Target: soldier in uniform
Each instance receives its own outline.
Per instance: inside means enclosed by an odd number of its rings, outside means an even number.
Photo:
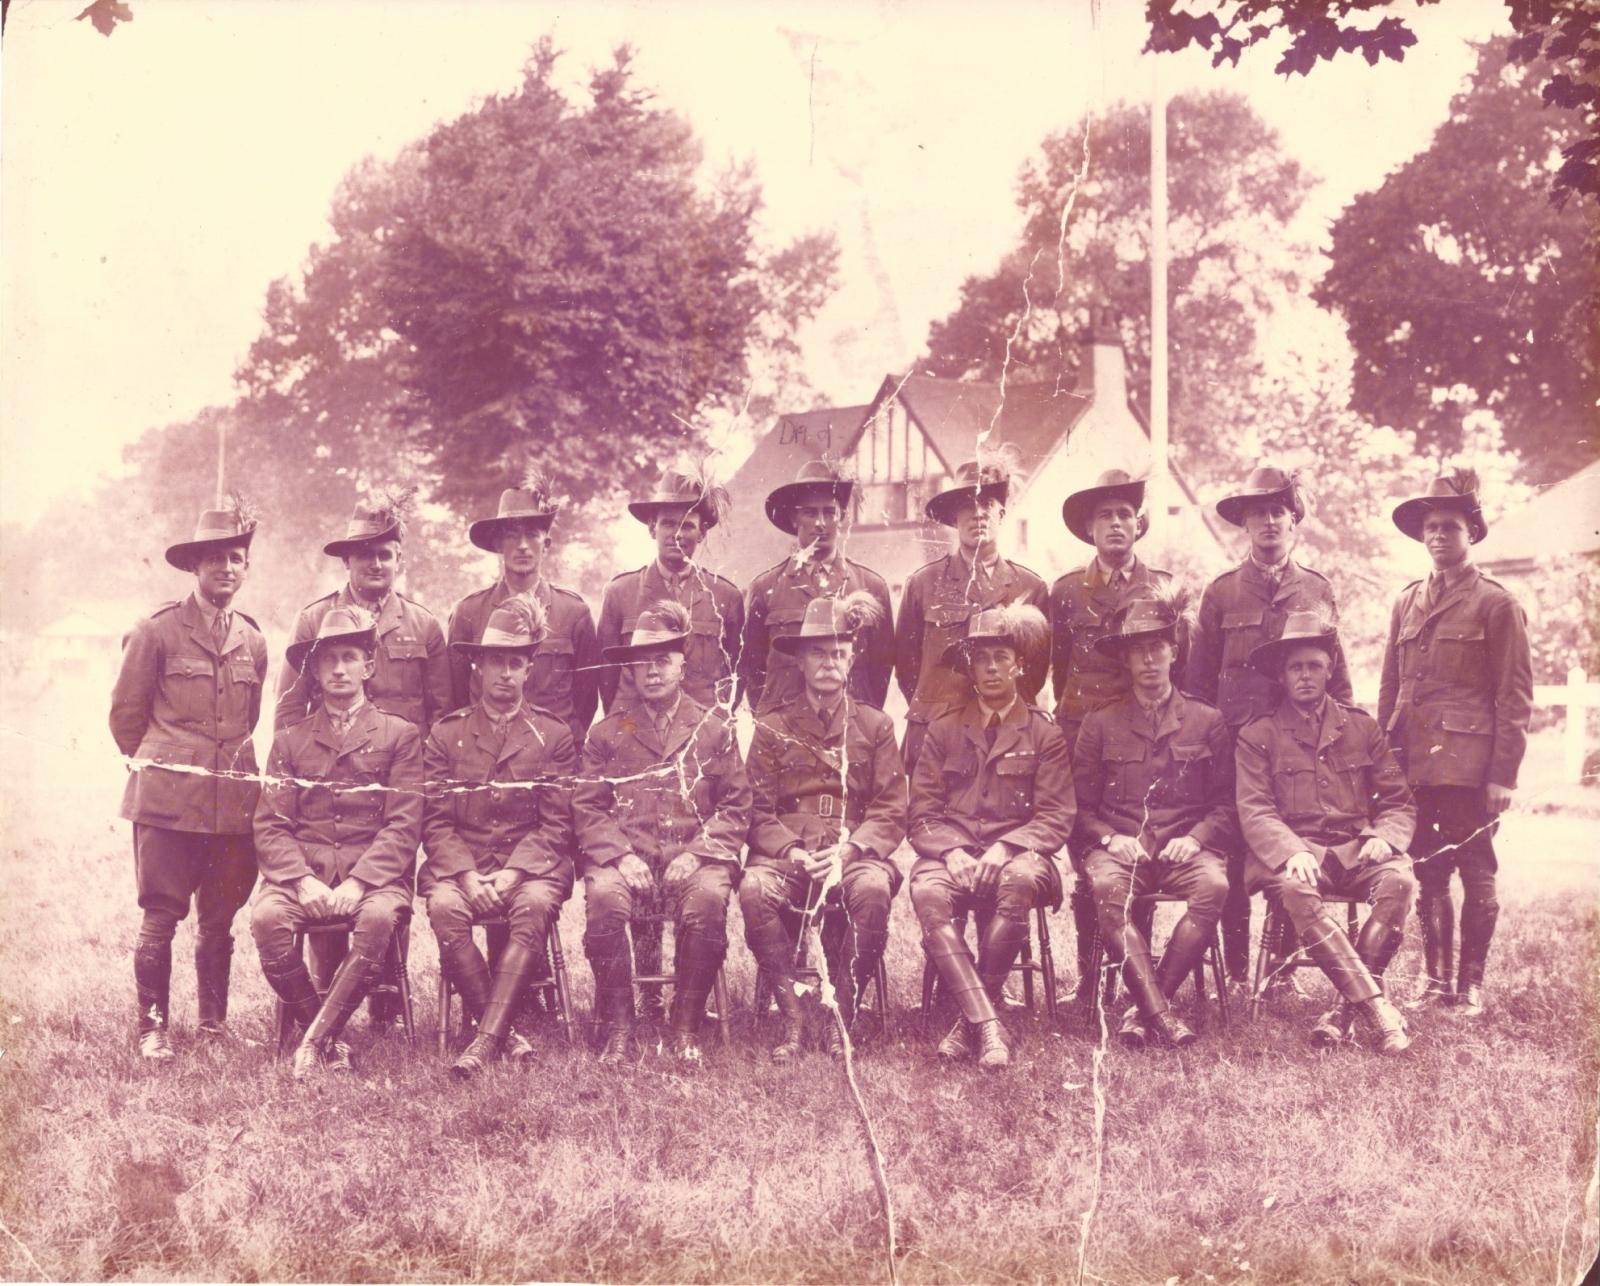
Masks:
[[[758,716],[793,703],[805,688],[792,650],[778,647],[779,639],[797,633],[812,601],[866,592],[880,603],[879,617],[855,638],[856,660],[848,681],[852,701],[882,708],[896,657],[892,611],[887,583],[875,572],[844,557],[842,549],[855,487],[827,460],[813,460],[799,468],[795,481],[775,488],[764,504],[771,523],[796,538],[796,551],[783,562],[759,574],[749,587],[740,674],[752,711]]]
[[[645,607],[659,601],[676,601],[690,611],[691,630],[684,654],[683,691],[699,706],[732,705],[744,619],[744,600],[732,582],[694,563],[694,553],[706,536],[726,515],[729,505],[726,490],[704,478],[668,470],[650,496],[629,503],[629,512],[649,528],[657,546],[657,557],[650,565],[616,576],[605,590],[596,631],[601,650],[623,646]],[[599,673],[599,693],[607,713],[630,709],[640,700],[632,666],[605,666]]]
[[[796,984],[797,948],[794,926],[809,912],[822,916],[822,942],[827,970],[846,1024],[853,1015],[855,996],[874,973],[887,942],[889,905],[902,877],[890,858],[906,835],[907,784],[891,719],[880,709],[853,698],[847,687],[859,637],[882,628],[877,596],[860,590],[841,599],[822,597],[809,603],[799,629],[775,638],[773,648],[794,660],[803,686],[797,697],[757,718],[747,765],[754,802],[749,857],[739,893],[748,946],[772,982],[783,1021],[783,1036],[772,1052],[773,1061],[789,1061],[801,1052],[807,1027]],[[830,1053],[843,1050],[836,1022],[828,1021],[822,1034]]]
[[[378,642],[367,697],[378,710],[408,720],[425,739],[433,721],[450,709],[449,665],[443,630],[431,611],[394,589],[405,564],[403,546],[406,519],[416,488],[379,493],[357,503],[343,536],[324,545],[325,555],[343,560],[349,577],[345,586],[301,608],[292,629],[289,649],[303,648],[316,640],[322,619],[334,608],[359,608],[373,613]],[[313,673],[301,671],[286,658],[279,680],[274,723],[275,734],[313,715],[320,702]],[[312,964],[324,986],[343,952],[335,937],[320,935],[312,941]],[[392,993],[375,993],[369,1006],[370,1021],[378,1030],[391,1025],[397,1015]]]
[[[673,917],[676,980],[670,1019],[674,1053],[691,1061],[699,1057],[698,1035],[707,999],[727,950],[726,909],[740,869],[750,823],[751,795],[728,708],[702,705],[686,691],[687,655],[695,640],[690,608],[669,600],[646,606],[635,619],[628,642],[604,650],[606,663],[630,666],[637,703],[606,716],[591,732],[584,752],[584,777],[595,784],[575,818],[583,858],[587,917],[586,948],[596,979],[597,1011],[607,1030],[600,1061],[613,1065],[625,1057],[634,1017],[628,927],[634,915],[662,908]]]
[[[1282,685],[1285,695],[1274,712],[1249,722],[1236,737],[1238,815],[1247,847],[1247,888],[1262,891],[1290,917],[1305,948],[1343,997],[1343,1006],[1318,1020],[1312,1040],[1325,1045],[1343,1038],[1357,1014],[1366,1019],[1384,1054],[1402,1053],[1410,1044],[1401,1016],[1383,993],[1380,978],[1399,945],[1416,884],[1406,852],[1417,816],[1404,777],[1377,722],[1364,712],[1333,699],[1328,685],[1340,647],[1333,627],[1315,611],[1291,613],[1279,638],[1253,649],[1253,663]],[[1324,906],[1324,894],[1356,895],[1373,908],[1354,945]]]
[[[197,581],[189,598],[164,605],[129,631],[111,702],[109,728],[120,752],[133,760],[120,815],[133,823],[136,884],[142,920],[133,960],[138,1008],[138,1051],[146,1059],[173,1058],[168,1032],[172,940],[193,899],[198,921],[195,950],[200,1033],[208,1038],[225,1034],[234,915],[247,902],[257,874],[250,819],[258,794],[257,768],[250,736],[258,718],[266,669],[266,643],[255,622],[232,605],[247,575],[255,521],[237,495],[230,510],[204,510],[192,538],[168,547],[166,561]]]
[[[512,1027],[523,1018],[526,987],[547,957],[548,941],[573,884],[572,812],[584,787],[571,782],[579,763],[569,725],[527,702],[528,673],[547,631],[542,602],[528,592],[497,602],[477,638],[450,645],[472,668],[476,701],[436,722],[424,751],[425,791],[422,836],[425,858],[419,885],[439,947],[440,965],[478,1029],[451,1067],[457,1077],[474,1077],[507,1048],[520,1057],[533,1052],[525,1033]],[[508,916],[509,940],[490,966],[472,939],[475,916]]]
[[[542,605],[547,631],[526,674],[526,702],[566,722],[580,751],[598,704],[598,649],[593,619],[587,604],[576,592],[551,584],[542,573],[552,540],[551,530],[559,505],[551,498],[545,477],[534,469],[524,478],[523,487],[503,490],[496,516],[475,521],[468,527],[471,544],[500,556],[501,577],[494,585],[464,597],[451,612],[447,632],[451,651],[451,688],[455,707],[469,706],[479,696],[469,650],[454,646],[481,640],[493,609],[512,595],[529,593]]]
[[[1119,657],[1102,653],[1096,646],[1115,614],[1134,598],[1149,597],[1172,580],[1169,572],[1146,565],[1135,553],[1135,546],[1150,527],[1145,502],[1147,480],[1120,469],[1104,471],[1094,485],[1068,495],[1062,506],[1063,523],[1077,539],[1095,548],[1094,558],[1059,578],[1050,590],[1051,665],[1056,703],[1055,716],[1071,752],[1086,715],[1131,691],[1130,673]],[[1068,845],[1075,877],[1069,900],[1075,929],[1079,1000],[1085,1000],[1094,981],[1090,976],[1090,955],[1097,915],[1081,852]],[[1148,937],[1149,922],[1142,926]]]
[[[1212,942],[1228,889],[1225,854],[1237,847],[1231,736],[1218,710],[1176,689],[1171,675],[1185,629],[1180,602],[1167,592],[1160,598],[1132,600],[1115,614],[1096,645],[1102,654],[1118,659],[1130,676],[1131,691],[1085,717],[1074,752],[1073,769],[1078,802],[1077,831],[1098,913],[1100,935],[1109,959],[1120,964],[1131,999],[1118,1033],[1124,1044],[1142,1048],[1151,1032],[1174,1047],[1193,1044],[1196,1033],[1172,1009],[1169,1001]],[[1158,967],[1153,963],[1148,929],[1134,922],[1129,910],[1133,898],[1160,892],[1183,898],[1186,912],[1171,932]]]
[[[1046,652],[1048,626],[1041,609],[1028,603],[977,611],[940,662],[969,673],[974,695],[936,718],[928,728],[911,786],[908,839],[919,856],[911,872],[910,893],[927,953],[961,1010],[954,1026],[937,1047],[940,1056],[958,1058],[977,1050],[980,1067],[1005,1067],[1010,1059],[996,1007],[1002,988],[1030,932],[1029,916],[1038,905],[1059,905],[1063,888],[1054,857],[1072,831],[1074,805],[1069,750],[1053,718],[1023,698],[1023,657]],[[975,963],[954,921],[972,912],[978,919],[980,945]]]
[[[1254,718],[1271,713],[1278,701],[1275,683],[1248,663],[1254,647],[1278,637],[1290,611],[1318,611],[1336,627],[1338,616],[1332,588],[1326,578],[1291,558],[1307,510],[1305,490],[1297,473],[1265,466],[1253,470],[1242,490],[1217,502],[1216,510],[1224,520],[1247,531],[1251,549],[1241,565],[1217,577],[1204,591],[1187,665],[1184,690],[1219,708],[1233,733]],[[1243,853],[1230,855],[1228,901],[1223,913],[1224,955],[1230,977],[1241,982],[1248,977],[1251,907],[1243,876]],[[1350,703],[1353,690],[1342,648],[1335,657],[1328,690],[1337,702]]]
[[[1495,834],[1499,816],[1511,802],[1525,748],[1532,701],[1531,657],[1524,613],[1511,594],[1472,565],[1469,548],[1488,532],[1477,498],[1477,478],[1470,470],[1458,470],[1433,482],[1426,496],[1406,500],[1393,511],[1395,524],[1410,537],[1425,543],[1434,565],[1430,577],[1406,586],[1394,606],[1383,664],[1379,711],[1417,800],[1418,824],[1413,849],[1420,886],[1419,908],[1428,980],[1421,1001],[1455,1005],[1457,1013],[1474,1017],[1483,1011],[1482,980],[1497,919]],[[1454,915],[1449,878],[1459,869],[1463,888],[1459,972],[1452,991]]]
[[[1020,602],[1044,610],[1047,601],[1044,583],[1034,572],[999,555],[999,536],[1009,494],[1010,472],[1004,459],[967,462],[958,469],[953,486],[929,499],[925,507],[927,517],[956,531],[956,549],[910,574],[903,590],[896,630],[896,677],[909,705],[903,755],[908,773],[914,773],[917,754],[930,722],[948,709],[965,703],[973,691],[968,675],[945,660],[949,647],[965,637],[968,621],[978,612]],[[1043,684],[1049,661],[1047,640],[1041,638],[1038,653],[1021,657],[1020,695],[1024,703],[1032,703]]]
[[[359,607],[335,606],[322,615],[315,641],[290,644],[287,661],[298,671],[311,670],[320,701],[314,714],[276,733],[254,822],[258,858],[264,882],[252,908],[252,928],[265,977],[304,1031],[291,1066],[297,1080],[323,1066],[349,1071],[348,1051],[339,1036],[380,970],[401,913],[409,908],[421,820],[422,746],[416,725],[366,699],[365,686],[375,674],[378,639],[373,616]],[[352,942],[322,1000],[294,943],[294,932],[311,920],[352,917]]]

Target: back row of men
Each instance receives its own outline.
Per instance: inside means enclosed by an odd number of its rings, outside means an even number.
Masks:
[[[1133,996],[1120,1033],[1129,1044],[1194,1039],[1167,1001],[1222,921],[1228,972],[1246,976],[1252,891],[1280,906],[1346,1001],[1313,1034],[1339,1040],[1362,1015],[1386,1052],[1406,1047],[1405,1023],[1381,990],[1418,882],[1428,983],[1420,999],[1476,1015],[1496,916],[1494,822],[1514,791],[1532,699],[1523,612],[1468,556],[1487,530],[1472,474],[1460,470],[1395,508],[1395,523],[1429,549],[1434,573],[1400,591],[1391,620],[1377,721],[1354,707],[1330,583],[1291,558],[1306,502],[1295,476],[1262,467],[1216,508],[1250,537],[1246,560],[1207,586],[1192,630],[1167,575],[1134,552],[1146,529],[1143,481],[1115,470],[1063,501],[1063,522],[1095,555],[1050,588],[998,548],[1010,481],[1000,466],[969,464],[925,508],[954,532],[954,550],[908,577],[896,624],[885,579],[843,555],[854,486],[817,461],[766,497],[767,518],[795,539],[795,554],[739,590],[694,562],[695,549],[727,512],[721,489],[673,471],[629,509],[655,536],[657,560],[608,585],[597,628],[583,599],[544,578],[559,503],[536,481],[503,492],[497,514],[470,524],[471,543],[500,556],[501,579],[457,604],[446,625],[393,588],[406,560],[401,514],[364,503],[325,553],[346,563],[348,584],[300,612],[285,662],[264,789],[250,749],[267,663],[261,631],[232,602],[247,573],[254,521],[237,510],[208,511],[167,561],[196,576],[195,593],[140,622],[130,634],[112,703],[111,732],[134,766],[122,813],[133,822],[141,924],[135,959],[141,1053],[167,1058],[171,939],[194,900],[200,1032],[224,1032],[233,918],[262,875],[252,921],[266,976],[305,1029],[296,1069],[345,1064],[342,1028],[378,974],[424,847],[421,885],[444,967],[478,1029],[454,1067],[467,1075],[503,1053],[527,1051],[525,990],[576,875],[586,881],[586,939],[609,1063],[625,1057],[634,1019],[633,965],[655,972],[661,910],[676,921],[673,1037],[689,1055],[726,942],[726,905],[737,886],[750,949],[775,984],[785,1028],[774,1057],[792,1058],[806,1042],[806,1012],[794,983],[799,925],[816,915],[845,1015],[883,952],[900,842],[912,842],[911,893],[929,955],[962,1013],[939,1052],[1003,1066],[1007,1045],[993,1002],[1027,936],[1030,909],[1063,899],[1055,852],[1070,853],[1081,984],[1096,929]],[[292,944],[295,927],[323,917],[353,917],[353,939],[323,998]],[[1188,904],[1156,968],[1133,896],[1169,892]],[[1354,944],[1325,916],[1321,893],[1356,893],[1375,908]],[[746,698],[758,717],[747,766],[736,746],[729,712]],[[893,675],[910,703],[903,740],[881,709]],[[486,961],[471,936],[475,919],[508,918]],[[1450,873],[1460,869],[1464,891],[1458,973]],[[976,959],[958,928],[971,913],[979,922]],[[1031,704],[1053,677],[1054,717]]]

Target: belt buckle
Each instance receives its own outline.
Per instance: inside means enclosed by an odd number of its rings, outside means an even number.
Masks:
[[[818,815],[822,817],[829,818],[834,817],[834,797],[831,795],[819,795],[818,811]]]

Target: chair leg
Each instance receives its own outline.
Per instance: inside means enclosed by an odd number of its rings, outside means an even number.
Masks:
[[[1096,1027],[1101,1003],[1102,980],[1101,976],[1104,962],[1104,951],[1097,923],[1091,937],[1089,947],[1085,957],[1089,985],[1082,988],[1083,993],[1084,1017],[1087,1025],[1092,1029]]]
[[[390,939],[390,954],[392,958],[404,1034],[408,1046],[415,1047],[416,1041],[414,1009],[408,974],[408,949],[401,934],[397,932]]]
[[[1255,1020],[1259,1013],[1262,995],[1266,981],[1266,963],[1272,944],[1276,941],[1275,926],[1276,910],[1269,901],[1265,909],[1256,953],[1251,990],[1251,1020]]]
[[[729,994],[723,969],[719,968],[713,983],[713,993],[718,1015],[719,1043],[725,1048],[731,1044],[731,1010]]]
[[[919,1018],[921,1033],[926,1035],[932,1019],[937,970],[924,951],[924,964],[922,972],[921,999]]]
[[[1038,941],[1038,965],[1043,985],[1046,1012],[1051,1025],[1055,1024],[1058,1011],[1057,985],[1046,908],[1041,906],[1036,909],[1036,922]]]
[[[1024,1004],[1030,1015],[1035,1011],[1035,995],[1034,976],[1036,968],[1033,957],[1031,938],[1026,938],[1023,943],[1018,959],[1017,965],[1023,974]]]
[[[549,957],[552,977],[558,1003],[569,1046],[576,1047],[579,1039],[571,1001],[569,977],[563,951],[559,939],[559,921],[551,924],[548,936]]]
[[[1221,1025],[1225,1030],[1230,1024],[1229,998],[1224,975],[1223,953],[1220,921],[1214,932],[1214,937],[1210,949],[1212,971],[1217,1000],[1217,1007]]]
[[[887,973],[886,965],[881,955],[877,962],[873,980],[877,995],[880,1029],[886,1036],[889,1011]]]
[[[281,1058],[290,1050],[293,1023],[287,1009],[274,992],[274,1027],[276,1055]],[[304,934],[296,931],[292,939],[292,947],[295,954],[304,958]]]
[[[444,969],[441,963],[436,997],[437,1027],[437,1055],[442,1060],[447,1057],[449,1050],[449,1033],[451,1004],[453,992]]]

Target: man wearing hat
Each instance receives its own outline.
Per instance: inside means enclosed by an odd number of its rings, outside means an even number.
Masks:
[[[700,706],[731,705],[744,626],[744,601],[734,583],[695,564],[693,555],[708,533],[725,517],[729,504],[726,490],[704,477],[669,469],[648,497],[629,503],[629,512],[648,527],[656,543],[657,558],[645,567],[616,576],[605,589],[597,629],[598,646],[603,650],[624,644],[646,605],[662,601],[680,602],[690,613],[691,628],[684,653],[683,691]],[[633,666],[605,666],[599,673],[599,693],[607,713],[630,708],[640,702]]]
[[[1243,563],[1218,577],[1204,591],[1186,668],[1184,690],[1219,708],[1232,731],[1275,708],[1279,697],[1273,681],[1248,663],[1254,647],[1279,636],[1290,611],[1316,611],[1336,627],[1338,615],[1332,587],[1325,577],[1291,558],[1306,511],[1306,491],[1296,472],[1263,465],[1252,471],[1243,488],[1217,502],[1218,516],[1247,532],[1250,548]],[[1248,976],[1251,906],[1243,881],[1243,854],[1230,856],[1230,891],[1223,918],[1225,964],[1231,977],[1240,982]],[[1342,648],[1335,657],[1328,690],[1337,702],[1350,703],[1353,691]]]
[[[918,751],[931,719],[969,699],[973,687],[966,674],[945,661],[948,648],[965,636],[967,624],[977,612],[1023,602],[1043,610],[1047,602],[1044,582],[1034,572],[999,555],[999,536],[1009,494],[1010,474],[1004,459],[962,464],[951,487],[933,496],[924,507],[928,518],[955,530],[956,550],[915,570],[906,580],[896,630],[896,677],[909,705],[903,755],[908,772],[914,772]],[[1041,638],[1037,654],[1021,657],[1020,694],[1025,703],[1033,701],[1044,681],[1049,662],[1047,640]]]
[[[372,614],[353,606],[334,606],[320,619],[316,640],[289,645],[287,662],[299,672],[309,671],[320,700],[314,713],[275,734],[264,786],[255,814],[254,831],[263,884],[252,908],[252,928],[265,977],[304,1032],[291,1065],[297,1080],[324,1065],[347,1071],[350,1063],[340,1035],[380,970],[401,914],[409,911],[421,816],[422,748],[417,726],[368,700],[364,689],[375,673],[378,642]],[[322,1000],[294,943],[294,932],[312,920],[348,916],[353,922],[351,943]]]
[[[1494,836],[1499,816],[1511,802],[1525,748],[1532,701],[1532,670],[1525,615],[1511,594],[1472,565],[1469,547],[1487,535],[1474,472],[1462,468],[1435,480],[1426,495],[1402,502],[1394,511],[1394,522],[1408,536],[1425,544],[1434,565],[1430,576],[1406,586],[1394,606],[1383,664],[1379,711],[1417,800],[1418,822],[1413,850],[1420,887],[1419,910],[1428,978],[1423,1001],[1456,1005],[1458,1014],[1474,1017],[1483,1011],[1482,980],[1498,914]],[[1451,979],[1455,921],[1449,879],[1456,869],[1461,873],[1463,896],[1458,977]]]
[[[1096,553],[1086,564],[1061,576],[1050,590],[1051,665],[1056,702],[1055,715],[1070,751],[1087,714],[1129,693],[1132,678],[1119,656],[1103,653],[1095,646],[1118,611],[1134,598],[1149,597],[1172,580],[1169,572],[1146,565],[1134,551],[1149,525],[1145,510],[1146,480],[1119,469],[1103,471],[1094,485],[1068,495],[1061,508],[1064,524],[1077,539],[1094,547]],[[1070,849],[1075,878],[1069,900],[1075,929],[1080,998],[1086,1000],[1097,912],[1080,851]]]
[[[703,705],[686,691],[687,654],[694,640],[691,609],[673,600],[647,605],[636,617],[628,642],[604,650],[606,663],[630,667],[637,703],[613,712],[594,727],[584,749],[584,777],[593,784],[574,820],[584,861],[587,923],[585,946],[596,978],[596,1010],[607,1030],[600,1061],[610,1064],[625,1058],[634,1017],[628,929],[634,914],[664,911],[673,919],[676,981],[669,1020],[675,1054],[691,1060],[699,1057],[698,1036],[706,1002],[726,952],[727,907],[741,864],[750,823],[751,795],[728,708]]]
[[[1226,854],[1238,846],[1230,736],[1218,710],[1176,689],[1171,674],[1185,628],[1180,604],[1170,592],[1158,598],[1133,600],[1117,612],[1095,647],[1124,666],[1132,682],[1129,692],[1086,716],[1074,751],[1073,770],[1077,799],[1077,835],[1097,908],[1100,934],[1108,959],[1119,964],[1133,1003],[1126,1011],[1118,1035],[1125,1044],[1141,1048],[1152,1033],[1175,1048],[1193,1043],[1196,1034],[1170,1007],[1170,1000],[1212,940],[1227,892]],[[1182,897],[1186,907],[1155,966],[1148,934],[1129,913],[1132,899],[1157,892]]]
[[[1280,685],[1285,695],[1275,710],[1248,723],[1236,736],[1238,813],[1247,848],[1247,889],[1262,892],[1289,916],[1305,949],[1339,991],[1344,1005],[1320,1019],[1311,1036],[1323,1045],[1344,1038],[1355,1016],[1365,1017],[1382,1053],[1402,1053],[1410,1044],[1400,1014],[1383,994],[1380,978],[1398,947],[1416,884],[1406,852],[1417,816],[1403,775],[1377,722],[1363,711],[1332,699],[1328,685],[1339,650],[1335,629],[1317,612],[1292,612],[1279,638],[1253,648],[1251,662]],[[1355,896],[1372,906],[1354,945],[1323,905],[1327,894]]]
[[[406,719],[425,737],[433,721],[451,708],[449,665],[443,630],[431,611],[394,589],[404,565],[405,516],[414,490],[378,494],[357,502],[343,537],[327,542],[323,553],[344,562],[348,583],[302,608],[292,628],[290,648],[315,642],[322,619],[332,608],[359,608],[375,615],[377,644],[367,698],[382,712]],[[274,730],[279,731],[310,716],[318,707],[314,673],[300,672],[287,659],[280,676]]]
[[[225,1034],[234,916],[249,898],[257,873],[250,826],[259,786],[251,734],[259,717],[267,647],[256,622],[232,606],[246,577],[256,519],[236,494],[231,507],[202,512],[192,539],[169,546],[168,563],[195,576],[195,589],[185,600],[165,604],[129,631],[112,697],[109,726],[119,751],[133,762],[120,814],[133,823],[136,883],[142,919],[134,957],[138,1012],[138,1050],[145,1058],[170,1059],[174,1053],[168,1036],[171,942],[193,899],[198,923],[195,948],[199,1031],[207,1037]]]
[[[749,588],[739,673],[752,710],[757,716],[790,704],[800,696],[804,685],[793,652],[777,646],[779,639],[796,634],[812,602],[866,592],[878,601],[881,611],[855,640],[855,663],[848,680],[851,699],[880,708],[886,698],[895,657],[892,609],[886,580],[875,572],[842,556],[842,546],[855,487],[831,462],[821,458],[802,465],[794,481],[772,490],[764,504],[771,523],[795,537],[796,551],[783,562],[759,574]]]
[[[471,544],[500,556],[501,577],[494,585],[464,597],[451,612],[447,632],[451,648],[451,688],[454,707],[469,706],[479,695],[468,651],[454,646],[480,641],[493,610],[512,595],[531,594],[542,606],[547,630],[531,666],[526,670],[526,702],[563,720],[580,750],[598,705],[598,650],[593,619],[587,604],[576,592],[551,584],[543,574],[552,539],[551,529],[559,507],[542,472],[530,468],[521,487],[502,491],[496,516],[475,521],[468,527]]]
[[[941,662],[969,676],[974,695],[936,718],[929,727],[911,782],[908,838],[919,856],[911,872],[910,895],[923,935],[924,948],[960,1009],[955,1025],[937,1047],[942,1057],[961,1057],[977,1049],[980,1067],[1004,1067],[1010,1060],[996,1008],[1005,981],[1030,933],[1029,915],[1040,905],[1059,905],[1063,885],[1053,857],[1073,830],[1074,800],[1069,749],[1050,715],[1028,704],[1022,695],[1023,657],[1046,651],[1048,626],[1041,609],[1026,603],[976,611]],[[975,962],[955,922],[972,913],[978,918],[980,946]]]
[[[739,892],[748,946],[773,985],[783,1021],[783,1035],[771,1056],[782,1063],[800,1054],[807,1022],[796,983],[797,933],[819,914],[826,969],[846,1024],[853,1016],[855,996],[874,973],[887,941],[889,906],[902,877],[890,858],[906,835],[907,784],[891,720],[882,710],[854,698],[848,687],[860,636],[882,627],[882,605],[875,594],[858,590],[844,598],[822,597],[810,601],[798,630],[774,638],[773,648],[792,661],[802,686],[797,697],[758,716],[747,765],[754,799],[749,858]],[[830,1053],[842,1050],[837,1024],[827,1015],[821,1039]]]
[[[512,1028],[522,1017],[528,983],[547,960],[548,941],[573,884],[572,810],[588,787],[573,781],[579,757],[568,725],[527,702],[528,675],[547,629],[542,602],[526,592],[503,599],[490,613],[479,638],[450,645],[471,668],[477,700],[436,722],[424,750],[425,792],[422,837],[425,859],[418,882],[439,947],[441,968],[477,1025],[476,1035],[451,1065],[457,1077],[471,1078],[500,1057],[509,1040],[515,1054],[532,1053],[525,1034]],[[490,966],[473,941],[475,918],[502,915],[509,919],[509,940]]]

